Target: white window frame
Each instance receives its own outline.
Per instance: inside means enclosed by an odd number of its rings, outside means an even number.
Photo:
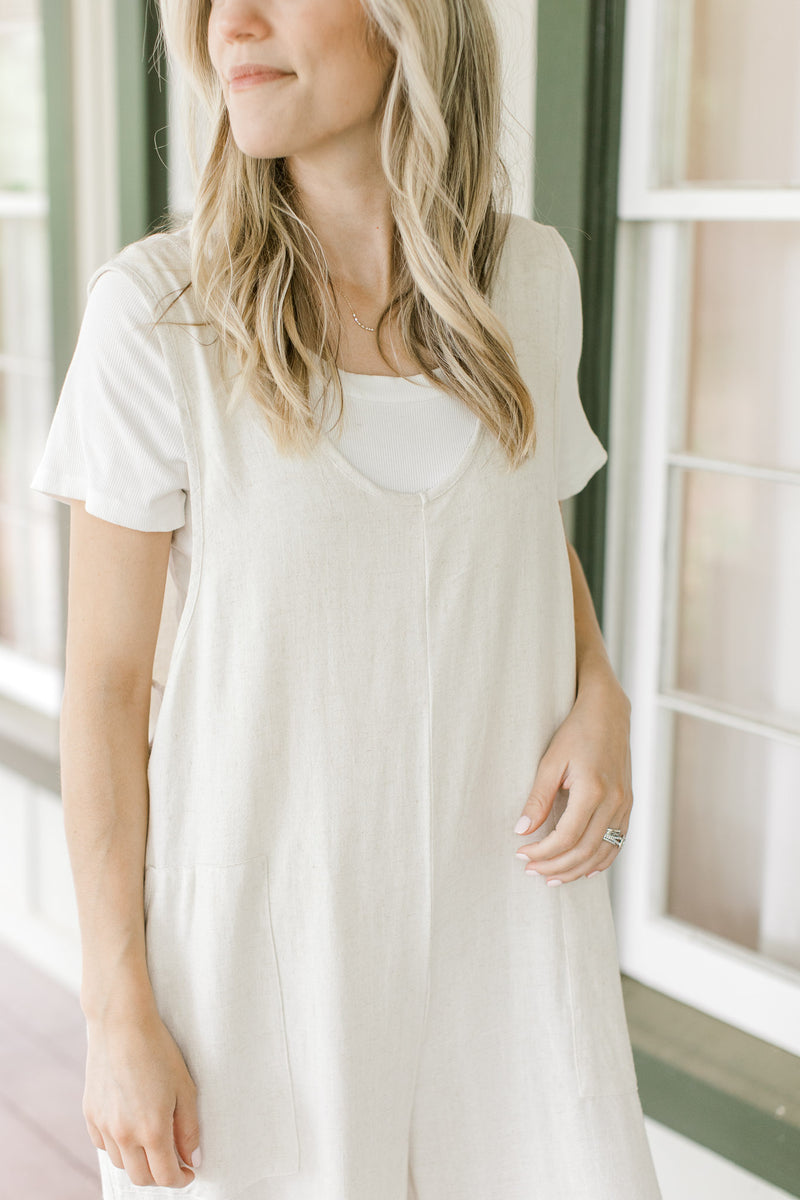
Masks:
[[[621,970],[642,982],[794,1054],[800,1054],[800,972],[665,913],[671,794],[670,714],[684,713],[800,747],[800,735],[729,706],[660,687],[659,672],[663,644],[674,632],[664,628],[664,588],[677,577],[674,559],[679,524],[669,506],[679,503],[679,489],[669,490],[674,467],[720,470],[734,475],[800,485],[800,472],[763,469],[670,452],[670,424],[681,416],[675,401],[685,396],[688,317],[683,309],[692,238],[686,223],[707,220],[800,221],[800,189],[688,186],[664,189],[652,175],[659,58],[664,54],[659,27],[660,0],[638,0],[627,6],[624,53],[617,245],[604,611],[606,644],[633,707],[631,746],[635,800],[628,843],[613,865],[611,883]]]

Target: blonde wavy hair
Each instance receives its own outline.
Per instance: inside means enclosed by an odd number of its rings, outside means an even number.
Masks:
[[[502,117],[501,58],[498,36],[486,0],[363,0],[367,49],[387,48],[394,53],[379,107],[379,146],[395,224],[390,301],[375,326],[380,353],[390,367],[380,341],[384,321],[394,312],[405,351],[423,366],[424,379],[461,399],[497,438],[514,469],[536,446],[533,399],[522,378],[509,333],[487,301],[510,223],[510,180],[499,150]],[[313,385],[333,386],[341,420],[344,398],[329,334],[340,323],[324,252],[308,222],[283,158],[261,159],[242,153],[233,139],[221,85],[209,55],[207,36],[210,0],[159,0],[160,27],[157,51],[164,46],[191,86],[183,116],[195,195],[190,231],[190,281],[200,313],[239,365],[227,412],[248,392],[263,410],[278,450],[311,450],[320,432],[309,398]],[[211,120],[205,162],[198,162],[195,134],[197,113],[193,96],[198,97]],[[424,364],[437,363],[442,379]]]

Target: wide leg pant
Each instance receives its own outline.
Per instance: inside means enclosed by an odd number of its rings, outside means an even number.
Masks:
[[[480,854],[475,853],[475,828],[450,828],[447,854],[437,854],[435,901],[423,932],[429,937],[417,974],[405,967],[397,978],[375,977],[358,1010],[351,1011],[335,997],[353,994],[352,981],[336,980],[337,964],[321,949],[318,980],[307,970],[302,980],[285,979],[301,1171],[259,1181],[234,1200],[661,1200],[640,1105],[624,1009],[606,872],[550,889],[541,878],[526,876],[513,838],[491,834],[497,823],[488,821]],[[563,809],[556,807],[535,838],[544,837]],[[419,912],[410,897],[409,920]],[[380,910],[380,889],[373,903]]]
[[[528,876],[514,853],[519,841],[511,832],[518,813],[510,802],[502,820],[468,796],[463,820],[453,804],[416,815],[395,808],[374,821],[397,822],[385,833],[383,862],[367,851],[378,842],[374,830],[360,844],[350,829],[316,821],[315,841],[299,830],[271,864],[270,883],[291,1084],[291,1099],[300,1168],[287,1174],[268,1174],[223,1200],[661,1200],[642,1116],[625,1014],[606,871],[552,888],[541,878]],[[129,1196],[105,1152],[99,1152],[105,1196]],[[243,1111],[235,1123],[244,1149],[258,1133],[258,1122]],[[563,810],[563,796],[532,840],[546,836]],[[165,1200],[177,1191],[150,1187],[142,1192]],[[208,1186],[199,1180],[182,1191],[201,1196]],[[336,845],[345,857],[330,871]]]

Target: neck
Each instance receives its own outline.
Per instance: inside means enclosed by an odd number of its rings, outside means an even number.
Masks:
[[[339,168],[338,174],[320,170],[315,164],[293,160],[290,169],[300,199],[303,215],[319,240],[333,281],[346,291],[357,311],[359,304],[368,309],[384,306],[390,293],[395,225],[386,180],[377,163],[371,162],[371,169],[361,160]]]

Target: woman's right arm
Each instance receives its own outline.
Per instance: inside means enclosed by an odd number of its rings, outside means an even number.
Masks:
[[[183,1187],[195,1176],[178,1162],[172,1140],[187,1163],[199,1142],[194,1086],[179,1050],[158,1015],[146,965],[143,899],[144,863],[149,801],[147,777],[149,712],[153,666],[166,580],[172,532],[144,532],[111,523],[86,513],[84,501],[71,500],[71,513],[65,679],[60,728],[61,783],[64,823],[78,911],[82,951],[81,1006],[87,1021],[88,1049],[84,1112],[92,1141],[138,1184]]]
[[[64,691],[60,727],[61,786],[66,834],[76,893],[83,954],[81,1004],[87,1020],[103,1020],[153,1003],[146,969],[143,908],[144,857],[148,815],[147,763],[149,710],[153,662],[163,600],[171,536],[170,532],[145,533],[105,521],[87,513],[82,500],[71,502],[69,579]]]

